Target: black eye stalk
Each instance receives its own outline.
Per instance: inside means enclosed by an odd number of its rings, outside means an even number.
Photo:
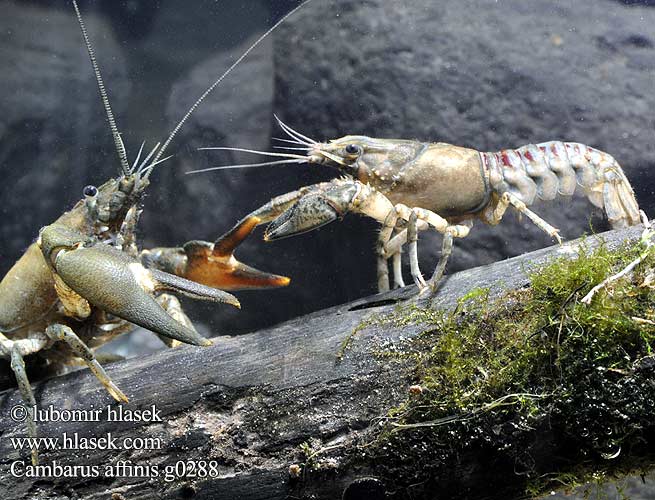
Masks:
[[[87,185],[89,186],[84,187],[83,192],[84,196],[87,197],[94,197],[96,196],[98,191],[96,187],[92,185]]]
[[[361,146],[354,144],[348,144],[345,148],[346,153],[350,155],[359,155],[363,152]]]

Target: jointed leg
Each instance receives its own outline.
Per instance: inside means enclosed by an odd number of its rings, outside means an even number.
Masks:
[[[413,279],[419,290],[423,290],[427,286],[419,267],[417,245],[418,235],[417,220],[418,220],[416,211],[412,210],[409,216],[407,231],[408,249],[410,264],[410,271]]]
[[[470,221],[460,225],[450,225],[446,219],[431,211],[417,207],[411,208],[398,203],[395,208],[400,217],[408,221],[407,230],[400,233],[389,242],[387,256],[393,255],[392,251],[400,248],[405,241],[409,241],[409,253],[411,273],[414,280],[421,292],[427,289],[427,285],[420,272],[418,263],[417,242],[418,231],[431,227],[444,234],[444,240],[442,246],[442,254],[429,284],[433,293],[436,289],[438,282],[443,275],[448,258],[452,250],[452,237],[462,238],[467,236],[473,223]]]
[[[386,246],[385,258],[388,259],[392,257],[396,254],[402,252],[402,246],[406,244],[408,238],[407,235],[407,229],[403,229],[393,236],[389,242]],[[427,227],[421,228],[422,230],[427,229]]]
[[[509,197],[504,197],[502,198],[494,194],[492,200],[481,213],[481,219],[487,224],[495,226],[500,223],[509,205]]]
[[[11,340],[0,332],[0,358],[11,359],[11,353],[13,349],[17,349],[22,356],[25,356],[39,351],[47,347],[50,342],[44,334],[40,333],[33,333],[27,338],[16,340]]]
[[[402,274],[402,269],[401,252],[400,250],[393,254],[393,262],[394,284],[394,288],[401,288],[405,286]]]
[[[116,386],[96,359],[94,354],[69,326],[58,324],[47,326],[45,334],[54,341],[63,341],[67,343],[75,353],[79,357],[83,360],[88,367],[105,387],[108,391],[117,401],[128,402],[127,396]]]
[[[379,234],[376,251],[377,258],[378,291],[381,293],[389,290],[389,281],[387,257],[385,256],[386,248],[398,220],[398,216],[394,208],[387,215]]]
[[[393,266],[394,288],[401,288],[405,286],[404,280],[402,274],[402,263],[401,259],[402,251],[402,245],[406,242],[407,236],[407,230],[402,230],[402,237],[399,233],[392,237],[392,232],[390,231],[385,234],[381,231],[377,246],[378,278],[378,287],[380,292],[387,291],[389,286],[388,279],[388,259],[393,258]],[[386,289],[381,288],[386,284]],[[396,222],[397,216],[394,220]]]
[[[165,311],[177,321],[195,331],[195,327],[183,310],[178,298],[176,296],[169,294],[162,294],[155,298],[156,300],[162,307]],[[159,335],[157,336],[169,347],[176,347],[182,344],[180,341]]]
[[[117,236],[117,242],[120,246],[122,250],[131,255],[136,257],[139,253],[135,239],[137,223],[142,210],[133,205],[128,211]]]
[[[47,346],[48,342],[47,338],[41,334],[34,337],[15,341],[10,340],[0,332],[0,356],[10,359],[12,371],[14,372],[23,401],[28,407],[27,412],[27,424],[28,436],[32,438],[37,438],[37,429],[34,417],[34,411],[36,403],[30,383],[26,373],[23,356],[33,353],[42,349]],[[38,461],[38,451],[35,449],[31,449],[31,460],[33,465],[37,465]]]
[[[14,347],[11,352],[11,367],[16,377],[19,389],[23,400],[29,407],[27,411],[27,423],[28,437],[37,438],[37,430],[34,418],[34,411],[36,403],[30,383],[25,370],[25,364],[22,356],[18,349]],[[31,460],[33,465],[38,464],[38,453],[37,449],[31,449]]]
[[[385,259],[393,258],[395,287],[404,287],[405,285],[402,275],[401,268],[401,260],[402,246],[406,244],[408,240],[408,229],[402,229],[392,237],[385,247]],[[429,228],[428,224],[421,220],[417,220],[416,226],[419,232]]]
[[[428,284],[432,294],[436,292],[439,282],[443,276],[445,269],[447,263],[452,251],[453,241],[453,235],[448,230],[443,236],[441,255],[434,272]]]
[[[513,206],[518,212],[525,215],[539,228],[553,238],[560,244],[563,242],[559,234],[559,230],[548,223],[536,214],[527,208],[524,202],[514,195],[508,192],[504,192],[500,197],[490,213],[483,214],[487,223],[494,225],[499,223],[509,205]]]
[[[418,232],[432,226],[438,231],[442,232],[449,226],[447,221],[433,212],[416,207],[410,208],[402,204],[397,204],[394,209],[400,219],[407,221],[407,229],[400,232],[387,246],[387,258],[397,253],[406,241],[409,243],[408,248],[411,275],[419,290],[423,290],[427,285],[420,271],[418,260],[418,252],[417,248]]]

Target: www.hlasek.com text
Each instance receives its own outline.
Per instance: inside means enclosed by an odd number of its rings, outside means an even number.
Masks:
[[[65,432],[60,436],[34,437],[10,437],[11,444],[14,449],[43,450],[41,451],[54,450],[159,450],[163,447],[161,438],[157,437],[146,437],[134,436],[118,437],[109,432],[101,436],[82,436],[75,432],[71,434]]]

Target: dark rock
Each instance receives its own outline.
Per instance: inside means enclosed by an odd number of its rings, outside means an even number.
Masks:
[[[238,67],[225,83],[213,92],[191,117],[176,140],[194,153],[177,160],[170,170],[180,174],[192,170],[220,165],[251,162],[253,155],[219,151],[192,151],[202,147],[226,146],[266,150],[270,142],[273,86],[272,46],[270,42],[264,42]],[[243,206],[248,204],[260,186],[254,181],[257,175],[243,171],[228,171],[182,176],[164,176],[158,187],[165,191],[174,188],[170,184],[175,183],[183,192],[183,199],[197,201],[187,204],[187,211],[191,211],[194,207],[201,208],[188,232],[188,238],[214,239],[245,213]],[[205,90],[233,61],[232,52],[220,54],[200,64],[181,80],[173,85],[167,113],[171,120],[179,119]],[[175,233],[174,226],[190,214],[179,214],[177,199],[164,200],[161,209],[170,216],[159,222],[166,234]],[[233,53],[243,53],[255,39],[249,39],[238,47]],[[255,161],[264,161],[258,155]]]

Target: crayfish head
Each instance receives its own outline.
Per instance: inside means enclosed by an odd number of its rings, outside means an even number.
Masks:
[[[426,145],[417,141],[389,139],[380,139],[363,136],[354,136],[350,135],[324,143],[313,144],[308,153],[308,162],[336,167],[345,173],[352,176],[365,183],[369,182],[374,185],[379,187],[386,184],[390,184],[399,178],[424,149]]]
[[[82,200],[85,205],[92,224],[98,227],[104,227],[113,232],[118,231],[129,209],[139,204],[144,196],[145,190],[149,184],[149,179],[140,177],[138,173],[134,173],[111,179],[98,187],[91,185],[86,186],[83,190],[84,199]]]

